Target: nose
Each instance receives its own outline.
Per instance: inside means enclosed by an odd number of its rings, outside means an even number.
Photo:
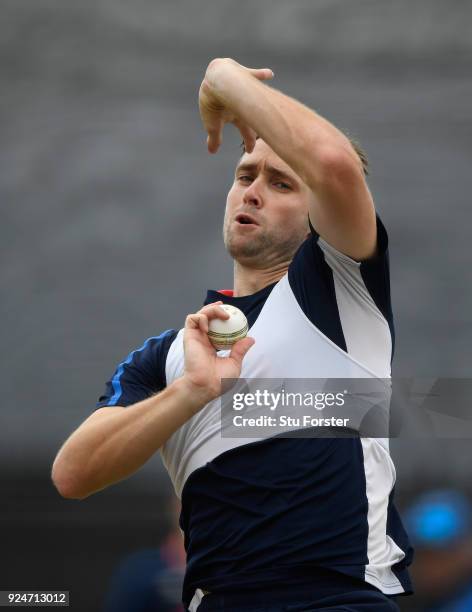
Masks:
[[[251,182],[251,183],[246,189],[243,196],[243,203],[260,208],[262,205],[262,199],[261,190],[262,186],[258,178],[257,178]]]

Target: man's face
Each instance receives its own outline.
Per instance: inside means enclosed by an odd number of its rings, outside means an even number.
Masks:
[[[308,206],[313,197],[313,193],[283,160],[262,140],[258,139],[252,154],[244,153],[236,168],[234,182],[228,194],[224,222],[223,233],[225,245],[231,256],[241,264],[259,268],[265,268],[289,262],[309,232],[308,221]]]

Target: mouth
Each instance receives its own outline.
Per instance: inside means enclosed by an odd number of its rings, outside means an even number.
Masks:
[[[238,214],[235,218],[236,223],[240,225],[256,226],[259,225],[256,221],[252,216],[245,213],[240,213],[242,214]]]

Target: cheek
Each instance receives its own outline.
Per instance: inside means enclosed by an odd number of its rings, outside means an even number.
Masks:
[[[223,222],[223,235],[225,236],[227,232],[229,223],[228,221],[229,217],[228,212],[228,208],[226,208],[224,217]]]
[[[225,217],[226,216],[234,211],[238,204],[240,198],[238,198],[237,190],[234,185],[233,186],[228,193],[226,201]]]
[[[308,208],[302,207],[300,205],[300,201],[296,201],[292,207],[292,205],[281,208],[274,212],[274,214],[270,220],[271,227],[278,236],[293,237],[299,237],[301,241],[305,238],[309,231],[308,218]]]
[[[295,208],[293,216],[294,220],[299,227],[308,228],[309,203],[309,201],[305,199],[297,202],[294,208]]]
[[[277,212],[278,222],[294,228],[302,227],[307,224],[308,212],[308,207],[301,204],[299,200],[294,200],[293,202],[287,203],[280,209]]]
[[[223,226],[224,231],[225,231],[229,223],[230,218],[234,215],[235,203],[234,205],[235,199],[235,198],[231,196],[231,190],[228,194],[224,215]]]

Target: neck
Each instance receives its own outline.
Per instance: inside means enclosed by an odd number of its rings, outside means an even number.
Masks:
[[[280,280],[288,270],[289,262],[284,262],[277,266],[269,269],[257,269],[248,267],[236,261],[234,263],[234,291],[233,293],[234,297],[241,297],[255,293],[267,286]]]

